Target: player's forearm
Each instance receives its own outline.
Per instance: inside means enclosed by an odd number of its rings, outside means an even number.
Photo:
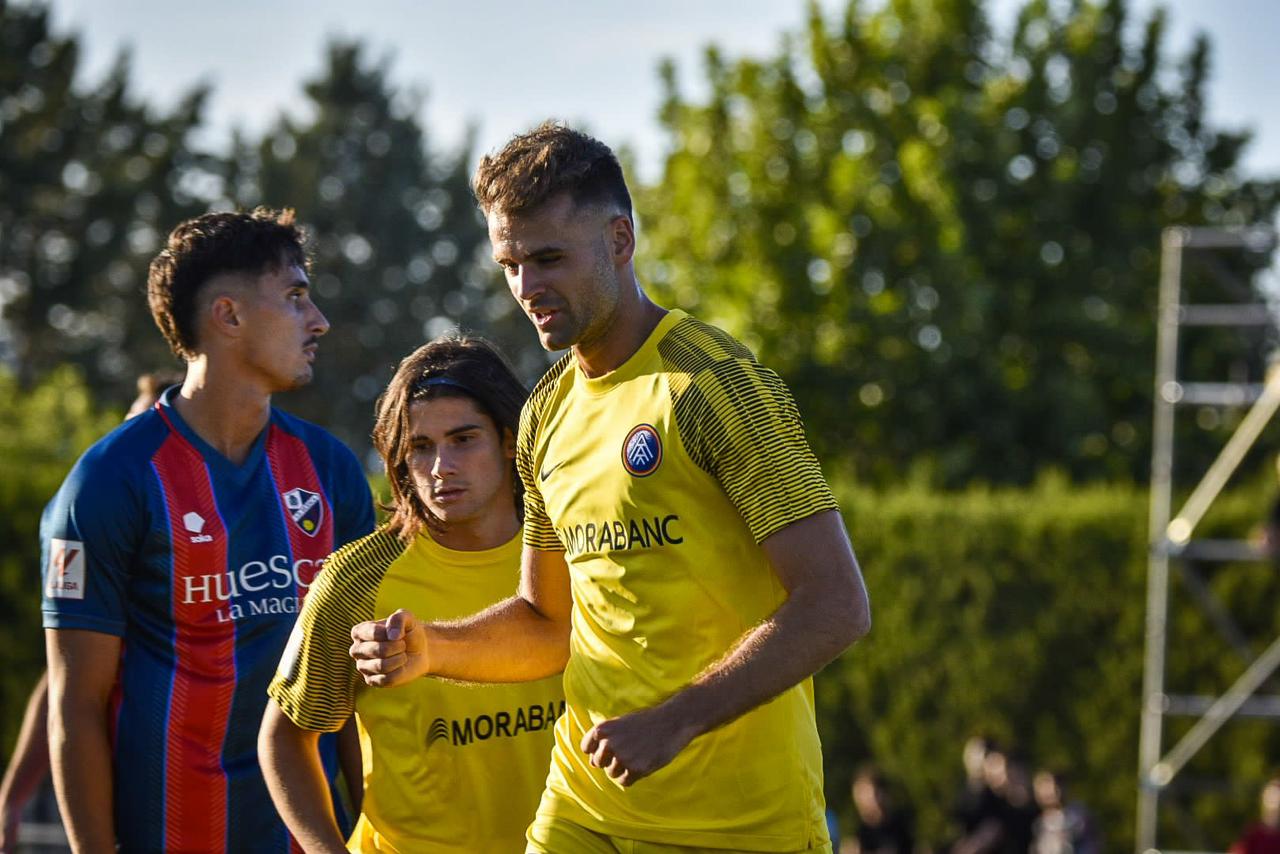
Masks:
[[[106,703],[69,697],[52,686],[48,727],[49,752],[56,794],[71,848],[77,854],[108,854],[115,851],[113,812],[113,775]]]
[[[109,718],[111,692],[116,682],[121,638],[92,631],[45,629],[48,674],[48,742],[55,789],[71,846],[76,853],[115,852],[113,768]]]
[[[347,721],[338,733],[337,744],[339,766],[348,794],[352,810],[357,814],[361,813],[363,798],[363,761],[357,724],[353,715]]]
[[[328,786],[318,750],[319,734],[299,728],[282,713],[274,701],[269,701],[258,739],[259,759],[268,788],[277,810],[302,848],[309,853],[343,854],[346,848],[332,808]]]
[[[735,719],[809,677],[847,649],[869,629],[869,614],[859,585],[849,590],[833,591],[824,586],[796,588],[771,617],[744,636],[721,660],[705,671],[688,686],[661,704],[677,724],[687,727],[692,739]]]
[[[49,772],[50,766],[47,723],[48,711],[48,687],[47,674],[42,674],[35,686],[28,701],[18,739],[15,745],[11,761],[0,787],[0,813],[7,817],[16,816],[30,799],[41,782]]]
[[[426,653],[429,675],[464,681],[498,683],[532,681],[562,672],[568,659],[570,626],[567,618],[556,618],[540,612],[526,599],[516,596],[495,605],[478,614],[460,621],[427,624],[426,629]]]

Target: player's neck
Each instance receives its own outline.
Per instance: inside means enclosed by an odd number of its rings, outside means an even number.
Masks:
[[[189,364],[186,379],[172,402],[185,423],[203,440],[235,465],[241,465],[270,418],[270,394],[252,385],[210,370],[206,362],[198,360]]]
[[[429,536],[439,545],[455,551],[479,551],[497,548],[509,542],[519,531],[519,522],[514,512],[508,513],[493,513],[449,525],[442,529],[428,529]]]
[[[668,311],[650,300],[637,283],[632,291],[624,291],[625,297],[619,304],[611,324],[596,341],[575,345],[573,349],[580,369],[588,378],[595,378],[617,369],[639,350]]]

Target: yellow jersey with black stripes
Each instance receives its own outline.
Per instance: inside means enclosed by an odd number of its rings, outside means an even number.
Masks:
[[[783,382],[728,335],[679,311],[670,311],[636,353],[616,370],[595,379],[584,376],[571,353],[552,367],[536,387],[522,416],[516,461],[526,489],[525,544],[535,549],[565,552],[574,600],[570,658],[563,678],[568,709],[556,726],[556,742],[540,815],[558,815],[604,834],[666,844],[748,851],[795,851],[821,847],[826,840],[821,763],[811,683],[808,679],[755,710],[695,740],[667,767],[624,790],[588,761],[578,744],[595,723],[662,702],[719,659],[785,600],[785,592],[758,544],[794,521],[837,507],[804,434],[797,408]]]
[[[466,685],[425,678],[394,688],[370,689],[362,683],[348,655],[351,626],[405,608],[427,621],[467,616],[515,593],[519,576],[520,536],[492,550],[458,551],[442,547],[423,532],[408,546],[384,528],[332,554],[309,592],[269,693],[295,725],[314,731],[333,731],[355,711],[363,752],[364,797],[362,813],[347,846],[357,852],[522,851],[525,829],[533,817],[545,781],[553,739],[552,728],[564,705],[559,676],[521,684]]]

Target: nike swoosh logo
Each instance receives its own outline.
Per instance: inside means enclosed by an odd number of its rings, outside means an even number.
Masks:
[[[549,469],[543,468],[540,472],[540,482],[545,482],[554,471],[563,465],[565,461],[563,460],[554,465]]]

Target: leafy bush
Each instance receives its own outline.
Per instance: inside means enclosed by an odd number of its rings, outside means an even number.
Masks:
[[[872,759],[897,781],[917,812],[921,840],[937,845],[951,839],[948,811],[962,778],[960,751],[966,737],[980,731],[1024,750],[1035,764],[1068,772],[1074,794],[1091,807],[1113,846],[1132,846],[1145,614],[1147,493],[1132,486],[1073,487],[1052,478],[1026,490],[985,490],[943,493],[914,488],[891,492],[845,491],[841,499],[872,598],[873,632],[818,678],[819,716],[827,754],[828,798],[838,811],[849,813],[848,784],[856,764]],[[1193,821],[1172,825],[1172,811],[1165,810],[1161,842],[1180,835],[1221,851],[1256,808],[1256,795],[1268,765],[1280,757],[1280,729],[1257,722],[1232,722],[1175,782],[1203,791],[1172,796],[1191,800]],[[1175,581],[1171,588],[1168,690],[1172,693],[1221,693],[1244,668],[1243,661],[1228,649]],[[1215,569],[1208,582],[1254,640],[1254,655],[1280,631],[1280,585],[1273,567],[1255,564]],[[1242,537],[1264,515],[1266,503],[1260,488],[1221,499],[1199,534]],[[1166,728],[1165,751],[1189,728],[1191,721],[1177,720]]]

